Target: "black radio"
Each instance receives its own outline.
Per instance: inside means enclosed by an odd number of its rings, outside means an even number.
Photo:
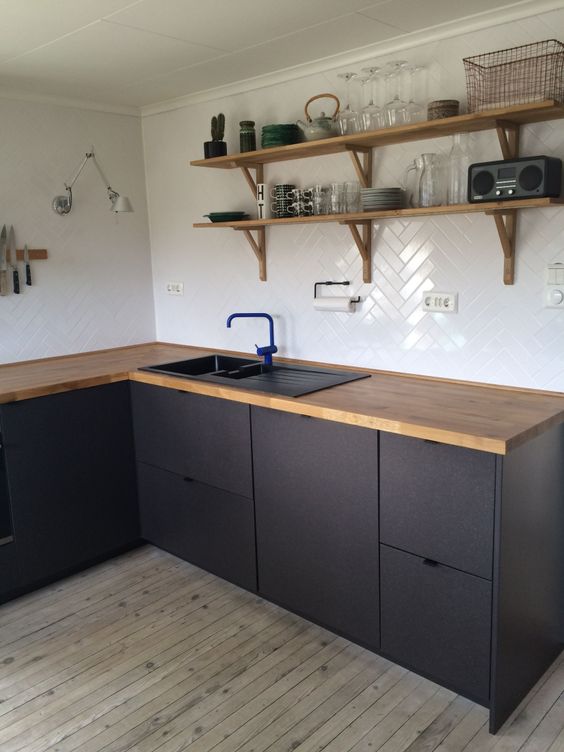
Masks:
[[[561,159],[544,156],[536,156],[517,159],[478,163],[470,166],[468,174],[468,198],[470,202],[481,202],[528,198],[535,197],[559,197],[561,192],[561,183],[562,163]]]

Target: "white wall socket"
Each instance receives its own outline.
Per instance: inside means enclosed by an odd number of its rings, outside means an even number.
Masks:
[[[564,309],[564,264],[560,263],[553,263],[548,266],[547,271],[544,304],[544,308],[551,308]]]
[[[423,293],[422,304],[422,310],[429,312],[456,313],[458,308],[458,293],[444,293],[440,292],[430,291]]]
[[[171,295],[183,295],[184,291],[184,286],[182,282],[168,282],[166,286],[167,293]]]

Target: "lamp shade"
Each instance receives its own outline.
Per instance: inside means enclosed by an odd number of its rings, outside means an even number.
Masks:
[[[112,203],[111,210],[116,213],[121,213],[132,212],[134,211],[128,197],[118,195]]]

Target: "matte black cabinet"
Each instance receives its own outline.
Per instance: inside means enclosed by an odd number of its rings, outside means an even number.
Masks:
[[[222,577],[251,590],[256,590],[256,572],[254,526],[254,510],[252,500],[183,477],[155,467],[139,463],[138,473],[142,536],[156,545],[178,556]]]
[[[252,499],[252,474],[249,407],[243,404],[140,383],[133,383],[132,388],[136,454],[138,460],[194,479]]]
[[[121,382],[2,405],[0,409],[15,539],[19,585],[26,587],[48,580],[124,549],[139,539],[139,532],[134,453],[128,382]]]
[[[378,432],[322,420],[261,408],[252,408],[252,418],[259,592],[291,609],[375,649],[379,647],[378,497]]]
[[[383,543],[488,579],[492,578],[495,481],[495,455],[474,450],[382,432],[380,445],[381,481],[380,492],[380,538]]]
[[[381,549],[381,649],[384,654],[487,705],[489,701],[491,609],[491,582],[383,545]]]
[[[242,404],[139,383],[133,385],[133,412],[137,458],[142,536],[148,541],[216,574],[253,591],[257,590],[250,414],[250,406]]]

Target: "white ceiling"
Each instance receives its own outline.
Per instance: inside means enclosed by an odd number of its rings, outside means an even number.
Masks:
[[[405,37],[409,34],[501,8],[530,5],[530,0],[383,0],[376,2],[363,0],[101,0],[0,0],[2,43],[0,47],[0,88],[4,91],[83,100],[119,106],[141,107],[338,55],[350,50]]]

